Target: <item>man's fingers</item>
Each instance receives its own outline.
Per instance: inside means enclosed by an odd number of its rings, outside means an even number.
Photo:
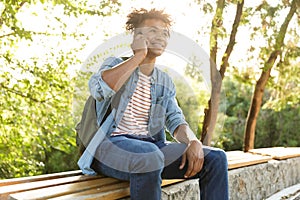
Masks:
[[[186,155],[185,153],[182,155],[182,159],[181,164],[179,168],[180,170],[183,169],[186,163]]]
[[[188,169],[185,174],[185,178],[187,178],[191,177],[195,175],[199,172],[200,172],[203,166],[204,160],[204,158],[200,157],[195,157],[195,156],[191,158],[187,158],[189,162],[188,163]]]
[[[196,162],[194,162],[194,166],[193,171],[191,174],[191,176],[197,175],[196,174],[200,171],[201,171],[203,165],[203,161],[204,160],[200,159]]]
[[[136,35],[133,42],[132,41],[131,48],[134,52],[135,54],[138,50],[139,51],[147,52],[148,41],[146,39],[142,34],[138,34],[140,35]]]
[[[203,160],[199,160],[197,161],[196,161],[189,163],[189,166],[187,171],[185,175],[185,178],[191,177],[195,175],[199,172],[200,172],[203,166]]]
[[[194,162],[189,162],[187,171],[186,172],[184,176],[186,178],[190,177],[193,172],[194,168]]]

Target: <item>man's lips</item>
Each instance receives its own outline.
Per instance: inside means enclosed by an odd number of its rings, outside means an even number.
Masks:
[[[147,47],[152,48],[157,48],[161,49],[165,48],[165,44],[159,43],[149,43],[151,44]]]

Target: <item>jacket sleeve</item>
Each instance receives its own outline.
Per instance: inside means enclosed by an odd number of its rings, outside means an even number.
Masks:
[[[115,93],[115,91],[108,86],[106,82],[102,79],[102,75],[103,71],[104,71],[111,68],[120,63],[123,61],[121,58],[109,57],[104,61],[99,70],[96,74],[92,75],[88,83],[89,87],[90,93],[96,100],[100,101],[108,99],[112,97]]]

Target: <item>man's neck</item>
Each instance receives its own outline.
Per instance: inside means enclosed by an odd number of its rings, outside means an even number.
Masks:
[[[155,65],[156,58],[155,57],[153,58],[146,57],[140,65],[140,71],[144,74],[148,76],[150,76],[152,73],[154,69]]]

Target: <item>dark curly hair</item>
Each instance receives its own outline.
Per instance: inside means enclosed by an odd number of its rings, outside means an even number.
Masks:
[[[136,9],[127,16],[128,19],[126,23],[126,30],[131,31],[132,31],[140,25],[144,20],[149,19],[159,19],[163,21],[166,25],[168,29],[171,25],[172,22],[169,15],[165,13],[164,14],[164,10],[159,10],[153,9],[149,10],[149,11],[143,8],[142,8],[139,10]]]

